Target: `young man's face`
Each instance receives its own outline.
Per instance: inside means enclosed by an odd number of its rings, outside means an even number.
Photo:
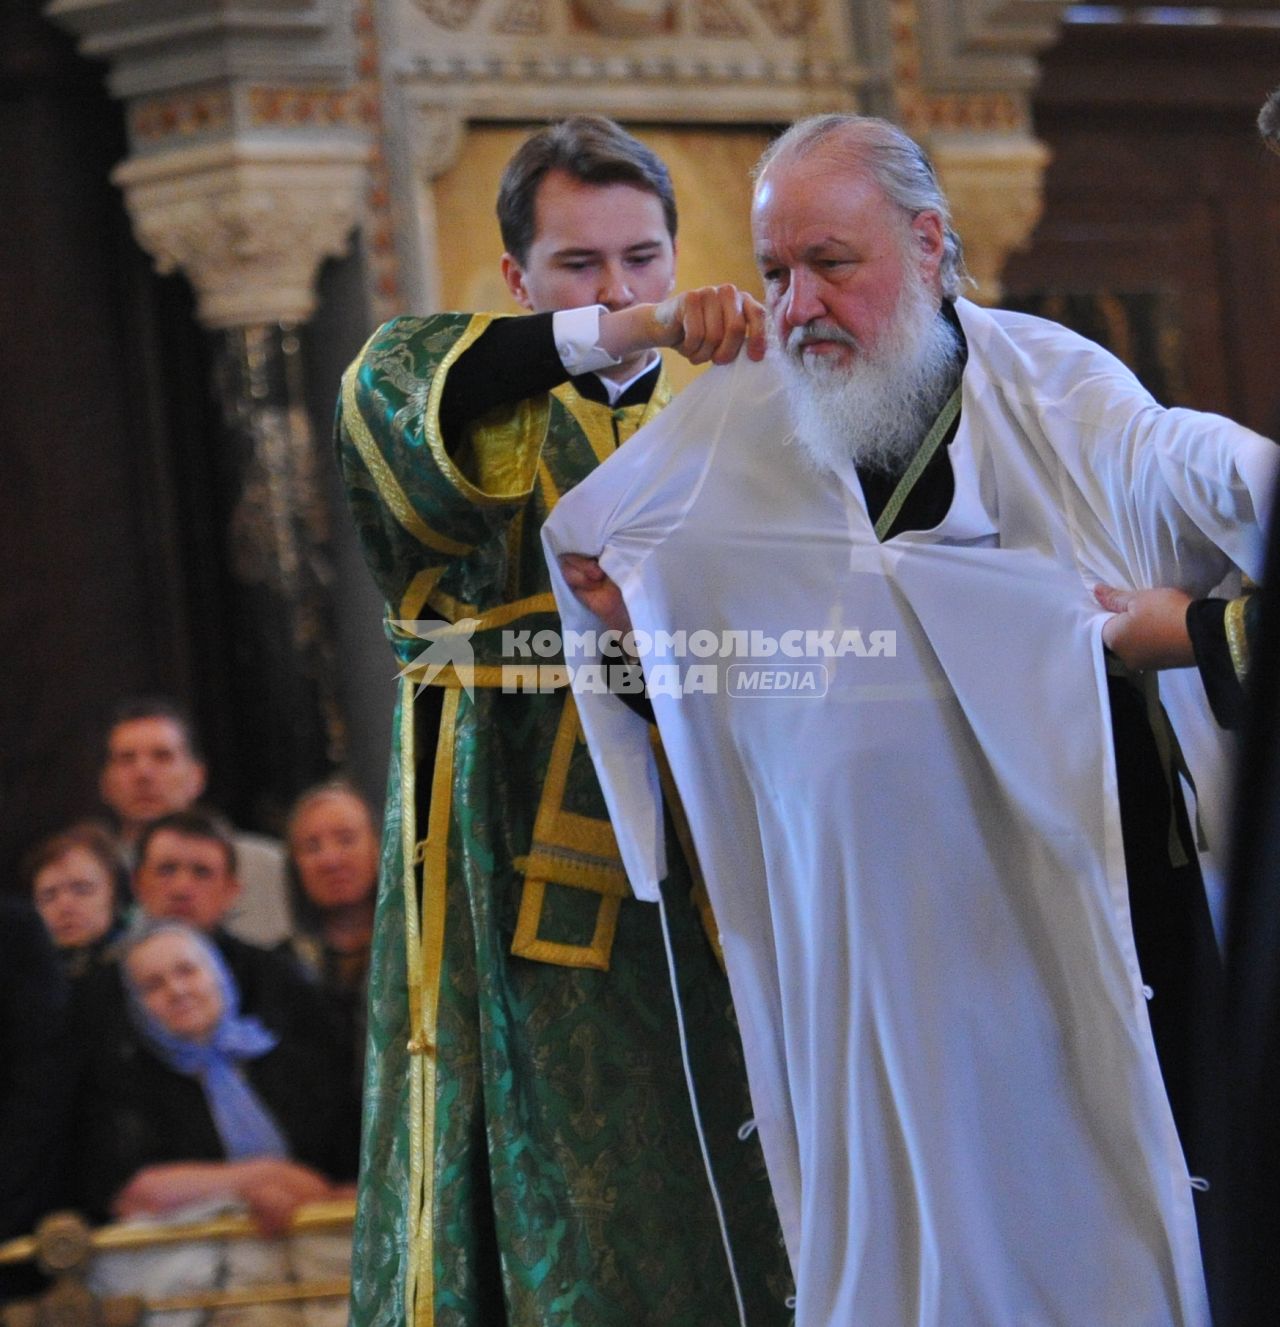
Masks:
[[[523,264],[507,253],[502,260],[503,274],[516,301],[534,313],[602,304],[609,310],[620,310],[639,303],[659,303],[675,289],[675,246],[667,228],[662,203],[654,193],[629,184],[588,185],[559,170],[545,175],[535,195],[535,234]]]
[[[240,894],[240,882],[232,871],[225,848],[218,840],[186,834],[176,830],[160,829],[151,836],[135,872],[134,893],[143,910],[152,917],[178,920],[204,932],[214,931]]]
[[[125,720],[113,728],[108,739],[108,755],[100,777],[100,791],[104,802],[117,814],[126,830],[173,812],[187,809],[201,794],[205,785],[205,767],[193,755],[180,725],[164,716]]]

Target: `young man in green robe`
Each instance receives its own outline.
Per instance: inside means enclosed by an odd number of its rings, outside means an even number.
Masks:
[[[665,166],[612,121],[579,116],[531,137],[506,167],[498,202],[506,283],[530,317],[453,314],[398,319],[377,331],[344,378],[336,437],[350,502],[371,568],[387,602],[388,633],[404,673],[396,718],[371,984],[370,1049],[351,1305],[358,1327],[543,1327],[701,1327],[787,1323],[790,1279],[756,1139],[728,988],[713,946],[714,930],[670,816],[664,897],[687,1050],[714,1191],[691,1106],[658,909],[632,898],[568,686],[514,692],[511,665],[554,663],[528,649],[559,629],[538,531],[555,503],[670,399],[656,346],[675,346],[695,363],[764,353],[760,306],[728,285],[674,295],[676,208]],[[418,665],[426,622],[436,624],[425,666]]]

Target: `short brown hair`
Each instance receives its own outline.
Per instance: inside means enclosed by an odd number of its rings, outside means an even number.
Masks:
[[[599,116],[578,115],[546,127],[527,138],[508,163],[501,179],[497,202],[497,215],[505,250],[524,265],[536,231],[535,205],[538,188],[547,173],[560,170],[581,183],[593,185],[628,184],[652,193],[661,202],[668,231],[674,241],[678,220],[674,192],[667,167],[654,152],[610,119]]]
[[[110,756],[110,740],[116,729],[126,723],[152,719],[163,719],[173,724],[179,731],[190,755],[196,760],[203,762],[204,756],[190,712],[179,702],[167,696],[134,696],[118,702],[108,716],[103,735],[103,759]]]
[[[200,808],[192,808],[166,815],[148,823],[142,830],[138,840],[136,862],[139,867],[144,863],[149,843],[158,832],[169,831],[186,838],[209,840],[220,845],[225,855],[228,873],[234,876],[238,870],[238,860],[231,827],[216,813]]]
[[[20,880],[27,891],[33,890],[36,876],[48,866],[60,861],[76,848],[86,850],[100,863],[111,881],[115,907],[118,912],[128,900],[128,878],[123,858],[112,835],[101,825],[89,820],[75,824],[40,841],[26,853],[20,867]]]

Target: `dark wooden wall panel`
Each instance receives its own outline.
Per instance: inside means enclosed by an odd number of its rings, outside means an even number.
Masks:
[[[1280,161],[1262,149],[1254,124],[1261,103],[1280,76],[1280,29],[1134,25],[1066,25],[1061,41],[1047,54],[1034,108],[1037,133],[1055,153],[1046,176],[1046,210],[1028,251],[1011,259],[1005,274],[1009,303],[1019,303],[1059,292],[1161,295],[1172,320],[1166,334],[1180,346],[1172,402],[1224,413],[1266,433],[1280,426],[1280,383],[1271,328],[1280,305]]]
[[[158,279],[131,237],[121,198],[107,174],[126,153],[121,110],[102,87],[102,71],[76,55],[71,42],[43,18],[36,0],[16,0],[0,16],[0,155],[5,171],[5,206],[0,211],[0,465],[0,708],[0,885],[11,882],[15,858],[32,839],[95,809],[96,742],[104,714],[123,695],[161,690],[198,703],[202,716],[216,706],[217,636],[191,614],[193,569],[206,566],[198,510],[189,498],[208,439],[207,355],[182,281]],[[206,601],[217,619],[216,581]]]

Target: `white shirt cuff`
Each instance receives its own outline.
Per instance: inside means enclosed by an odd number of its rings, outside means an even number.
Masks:
[[[617,365],[622,362],[599,346],[599,319],[606,306],[595,305],[581,308],[556,311],[553,315],[553,336],[561,362],[571,376]]]

